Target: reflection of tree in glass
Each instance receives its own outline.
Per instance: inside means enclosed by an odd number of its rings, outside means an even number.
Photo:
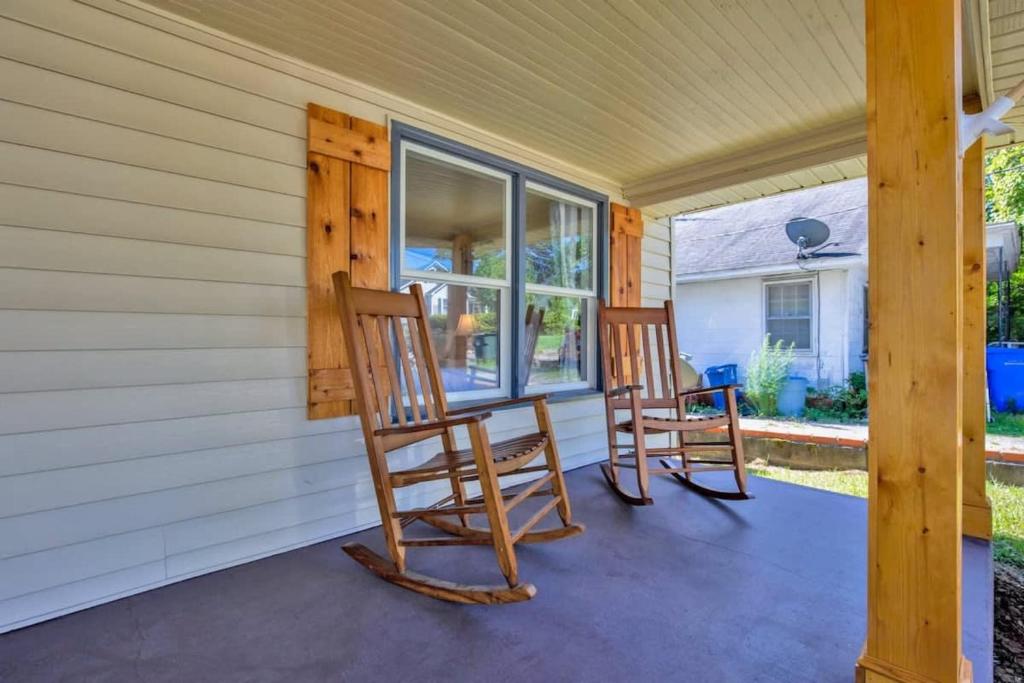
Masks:
[[[526,248],[526,272],[527,282],[575,288],[589,288],[591,240],[589,235],[566,236],[562,241],[549,240],[528,244]]]

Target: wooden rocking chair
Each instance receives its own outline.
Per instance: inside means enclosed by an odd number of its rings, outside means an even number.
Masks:
[[[357,404],[390,560],[357,543],[346,544],[343,550],[375,574],[391,583],[435,598],[462,603],[506,603],[527,600],[536,594],[534,585],[520,582],[514,544],[552,541],[582,533],[584,525],[573,523],[545,396],[531,396],[449,411],[437,359],[432,343],[422,289],[415,283],[408,295],[352,287],[347,273],[339,272],[333,276]],[[406,570],[406,548],[451,545],[493,545],[507,586],[461,585]],[[536,432],[491,444],[485,424],[492,408],[532,402],[538,426]],[[447,479],[452,493],[425,508],[397,510],[393,489]],[[443,451],[415,467],[392,472],[386,455],[391,451],[440,435]],[[509,528],[508,513],[526,499],[546,495],[551,498],[516,531]],[[529,472],[546,473],[514,494],[502,494],[498,477]],[[442,537],[404,538],[403,527],[420,520],[451,535]],[[534,531],[534,527],[554,509],[563,522],[559,527]],[[457,450],[454,428],[467,428],[471,447]],[[468,499],[465,483],[477,480],[482,495]],[[469,525],[471,515],[486,514],[488,524],[484,528]],[[528,465],[543,453],[544,465]]]
[[[605,399],[610,461],[600,467],[611,489],[623,500],[634,505],[649,505],[654,502],[649,493],[649,475],[670,475],[680,483],[706,496],[734,500],[753,498],[746,490],[746,474],[738,416],[735,384],[684,390],[680,388],[682,373],[680,364],[672,303],[667,300],[662,308],[611,308],[599,302],[599,324],[606,389]],[[718,392],[725,395],[725,413],[688,415],[685,402],[688,398]],[[706,487],[694,481],[693,475],[712,471],[733,471],[738,491],[724,491]],[[620,469],[635,469],[639,496],[632,495],[622,487]],[[693,435],[721,427],[727,427],[728,441],[694,441]],[[674,446],[648,447],[647,436],[677,433],[678,443]],[[616,422],[616,410],[629,410],[629,420]],[[632,443],[618,444],[618,433],[632,434]],[[647,459],[658,456],[661,467],[650,470]],[[700,457],[728,451],[729,460]],[[647,410],[657,410],[662,414],[652,415]]]

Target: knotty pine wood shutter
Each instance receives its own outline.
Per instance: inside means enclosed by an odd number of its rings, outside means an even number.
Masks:
[[[354,414],[354,394],[332,282],[332,274],[340,270],[349,272],[354,286],[386,290],[389,284],[388,271],[389,243],[388,186],[391,158],[387,127],[311,103],[308,107],[307,172],[307,286],[308,418],[319,419]]]
[[[641,245],[643,234],[643,221],[639,210],[611,202],[610,211],[610,305],[617,307],[639,307],[641,303]]]
[[[611,202],[610,209],[610,305],[614,307],[641,307],[641,245],[643,233],[643,221],[639,210]],[[627,383],[641,383],[640,378],[631,377],[631,365],[628,352],[630,346],[627,334],[624,328],[619,330],[623,357],[618,359]],[[636,330],[634,342],[634,348],[640,349],[640,331]],[[639,368],[642,376],[644,359],[641,359]]]

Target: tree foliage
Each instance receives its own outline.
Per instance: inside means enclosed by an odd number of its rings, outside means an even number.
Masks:
[[[1015,221],[1019,229],[1024,220],[1024,145],[1016,145],[992,151],[986,157],[985,176],[985,210],[987,223]],[[1020,268],[1009,276],[1009,312],[1008,339],[1013,340],[1024,340],[1024,270]],[[996,283],[990,283],[987,290],[988,332],[989,341],[998,341],[998,305]]]

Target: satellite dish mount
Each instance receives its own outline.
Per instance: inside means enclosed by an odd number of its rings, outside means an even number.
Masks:
[[[787,222],[785,227],[788,238],[798,247],[797,259],[808,259],[815,255],[817,248],[825,246],[830,236],[830,230],[824,222],[811,218],[798,217]]]

